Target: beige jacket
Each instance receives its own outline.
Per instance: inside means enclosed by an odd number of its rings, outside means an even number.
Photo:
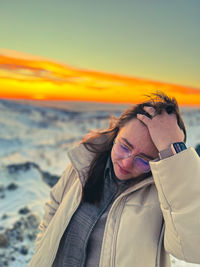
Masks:
[[[169,253],[180,259],[195,263],[200,263],[200,159],[193,148],[189,148],[174,156],[155,162],[151,162],[151,167],[153,176],[128,189],[115,200],[109,212],[105,228],[101,252],[100,267],[166,267],[170,266]],[[39,227],[40,232],[36,240],[34,255],[28,267],[51,267],[57,252],[60,240],[72,216],[80,203],[82,191],[82,186],[81,181],[92,158],[83,145],[80,145],[69,152],[69,156],[71,163],[59,181],[52,189],[50,195],[50,200],[46,204],[44,218]],[[162,226],[163,216],[165,223],[165,230]]]

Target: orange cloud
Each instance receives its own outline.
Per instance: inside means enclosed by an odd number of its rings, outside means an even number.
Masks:
[[[200,106],[200,89],[198,89],[182,86],[131,77],[93,71],[77,69],[45,59],[34,57],[25,56],[19,53],[15,54],[12,50],[10,54],[4,50],[2,54],[0,50],[0,98],[32,99],[57,100],[77,100],[110,102],[129,103],[136,103],[144,100],[143,95],[151,93],[160,90],[168,94],[168,95],[176,97],[179,103],[183,105],[196,105]]]

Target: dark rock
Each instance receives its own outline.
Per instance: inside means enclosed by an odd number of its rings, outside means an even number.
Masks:
[[[40,221],[39,220],[38,216],[34,215],[35,214],[31,214],[27,216],[28,227],[30,228],[37,229]]]
[[[29,208],[27,207],[25,207],[21,209],[17,212],[20,214],[26,214],[30,212]]]
[[[36,236],[36,235],[32,233],[28,233],[28,235],[27,236],[30,241],[31,241],[35,240]]]
[[[14,251],[18,251],[20,249],[16,246],[13,247]]]
[[[18,188],[18,185],[15,183],[10,183],[7,187],[8,190],[14,190]]]
[[[16,234],[16,240],[20,241],[20,242],[24,241],[23,231],[22,233],[22,231],[18,231]]]
[[[39,166],[36,164],[32,162],[24,162],[26,163],[16,164],[11,164],[7,166],[8,171],[12,174],[17,172],[20,171],[27,171],[31,169],[33,167],[39,169]]]
[[[3,220],[8,218],[8,215],[7,214],[3,214],[1,218]]]
[[[6,255],[4,253],[0,253],[0,259],[4,257]],[[1,265],[0,264],[0,266],[1,266]]]
[[[7,166],[7,168],[10,174],[14,174],[19,171],[27,171],[33,168],[37,169],[41,175],[44,181],[51,187],[52,187],[56,184],[60,177],[60,176],[50,174],[49,172],[46,172],[40,169],[40,167],[36,164],[32,162],[24,162],[26,163],[18,164],[12,164]]]
[[[0,198],[3,198],[1,199],[5,198],[5,193],[4,192],[5,190],[3,185],[0,185]]]
[[[45,182],[51,187],[53,187],[58,181],[60,177],[55,175],[51,175],[50,173],[41,171],[42,177]]]
[[[1,233],[0,236],[0,248],[6,248],[8,245],[9,244],[7,236],[3,233]]]
[[[15,261],[16,258],[13,256],[11,256],[11,260],[14,261]]]
[[[40,221],[39,217],[34,214],[31,213],[27,215],[21,217],[19,221],[15,222],[15,223],[11,229],[6,229],[5,233],[9,241],[9,243],[11,243],[13,247],[14,250],[15,248],[15,244],[19,244],[17,243],[24,241],[27,237],[29,240],[33,240],[35,239],[38,232],[38,228],[39,222]]]
[[[21,221],[16,221],[18,222],[15,222],[13,226],[13,230],[15,230],[21,227],[22,223]]]
[[[3,262],[4,266],[9,266],[9,264],[8,260],[7,260]]]
[[[199,144],[195,147],[197,154],[198,152],[199,157],[200,155],[200,144]]]
[[[3,192],[4,190],[4,186],[2,185],[0,185],[0,192]]]
[[[24,255],[27,255],[28,253],[28,247],[24,245],[23,245],[20,250],[20,253]]]

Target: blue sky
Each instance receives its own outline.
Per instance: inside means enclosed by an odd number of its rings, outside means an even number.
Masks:
[[[200,88],[200,77],[199,73],[200,67],[200,0],[169,0],[165,1],[151,0],[101,0],[39,0],[32,1],[28,0],[2,0],[0,4],[0,28],[1,36],[0,48],[9,49],[44,57],[75,67],[150,79]]]

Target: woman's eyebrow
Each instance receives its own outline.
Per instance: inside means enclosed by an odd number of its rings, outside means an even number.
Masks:
[[[130,147],[133,149],[134,148],[132,144],[130,143],[129,142],[126,138],[122,137],[121,139]]]
[[[134,147],[126,138],[122,137],[121,138],[127,145],[133,149],[134,149]],[[145,157],[151,160],[155,159],[151,156],[144,153],[140,153],[140,155]]]

